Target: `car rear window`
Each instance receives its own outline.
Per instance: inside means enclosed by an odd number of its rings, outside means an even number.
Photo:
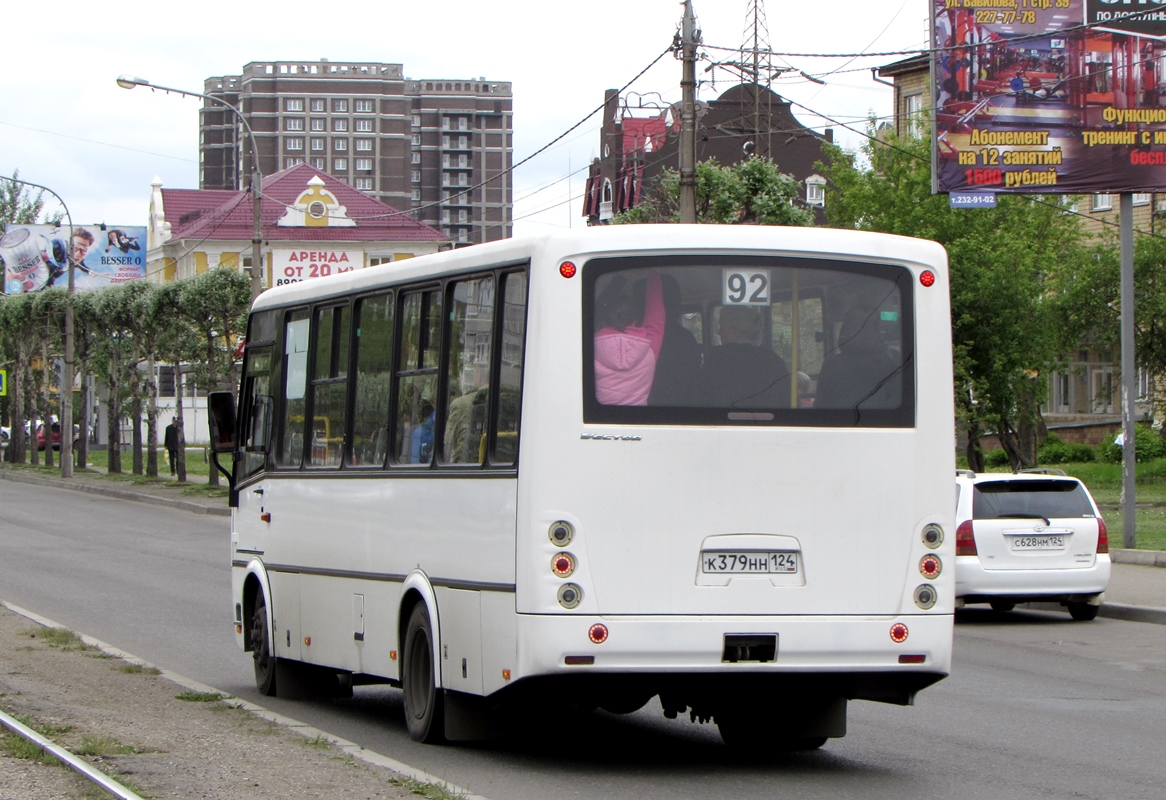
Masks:
[[[973,499],[973,518],[979,520],[1014,518],[1067,518],[1094,517],[1094,511],[1083,486],[1076,481],[1056,480],[1037,480],[1033,481],[1000,481],[980,482],[975,485]]]

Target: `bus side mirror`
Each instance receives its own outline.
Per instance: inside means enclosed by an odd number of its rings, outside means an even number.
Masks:
[[[210,440],[212,453],[233,453],[236,446],[236,411],[234,395],[230,392],[211,392],[208,397]]]

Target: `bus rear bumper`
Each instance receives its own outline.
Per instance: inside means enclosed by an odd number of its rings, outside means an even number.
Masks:
[[[740,617],[519,615],[519,673],[516,677],[555,676],[586,674],[723,676],[770,674],[851,686],[845,693],[854,698],[909,702],[915,690],[940,680],[950,672],[953,614],[939,614],[867,617],[847,616]],[[593,642],[593,626],[603,625],[607,635],[601,643]]]

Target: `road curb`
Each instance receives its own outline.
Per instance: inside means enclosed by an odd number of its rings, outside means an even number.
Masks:
[[[67,478],[58,480],[14,473],[7,470],[0,470],[0,479],[8,480],[12,482],[59,488],[156,505],[203,514],[219,516],[230,516],[230,509],[225,506],[221,508],[176,498],[164,498],[128,490],[90,484],[69,482]]]
[[[158,670],[159,676],[193,692],[220,695],[220,701],[248,712],[263,719],[287,728],[309,740],[324,739],[346,754],[375,766],[387,769],[413,781],[439,786],[462,800],[488,800],[441,778],[304,723],[158,666],[93,637],[74,631],[84,643],[97,648],[106,654],[143,667]],[[0,599],[1,606],[43,627],[65,629],[63,625],[21,607]]]
[[[1099,607],[1098,616],[1107,618],[1146,623],[1166,625],[1166,609],[1162,608],[1136,606],[1118,603],[1105,602]],[[1066,613],[1066,608],[1062,604],[1050,602],[1033,602],[1021,604],[1017,607],[1037,611],[1057,612]]]
[[[1166,567],[1166,552],[1160,551],[1124,549],[1110,549],[1111,560],[1117,563],[1125,563],[1146,566]]]

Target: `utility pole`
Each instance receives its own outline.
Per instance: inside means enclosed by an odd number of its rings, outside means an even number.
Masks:
[[[679,143],[679,202],[681,223],[696,223],[696,99],[695,94],[696,86],[695,71],[696,49],[700,35],[695,26],[695,18],[691,0],[684,0],[684,15],[682,24],[681,41],[682,78],[681,127]]]

